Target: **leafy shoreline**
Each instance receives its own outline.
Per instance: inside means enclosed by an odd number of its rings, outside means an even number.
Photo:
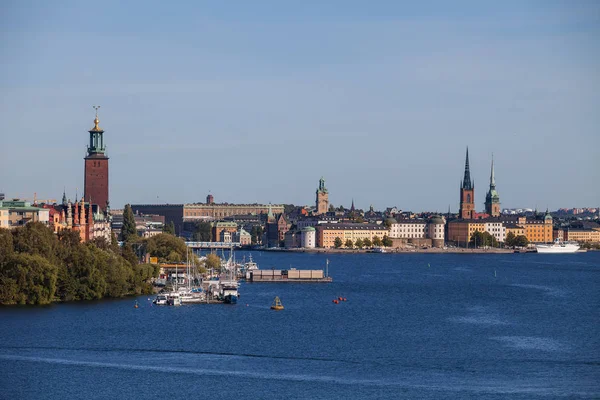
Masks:
[[[49,228],[40,223],[30,223],[22,227],[11,230],[0,229],[0,304],[31,304],[40,305],[61,302],[115,298],[152,293],[152,286],[150,280],[158,275],[158,265],[138,264],[137,259],[130,246],[119,247],[115,239],[111,244],[102,239],[96,239],[92,242],[81,243],[78,231],[64,230],[56,234]]]

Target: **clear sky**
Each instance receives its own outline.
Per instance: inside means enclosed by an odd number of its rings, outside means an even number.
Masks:
[[[353,197],[358,208],[397,206],[405,210],[457,211],[466,145],[469,149],[478,210],[482,210],[494,153],[497,187],[503,207],[574,207],[600,205],[600,1],[449,1],[427,2],[375,1],[171,1],[57,1],[0,1],[0,190],[11,196],[61,199],[64,186],[70,199],[83,190],[83,159],[94,116],[92,105],[101,105],[100,118],[110,159],[110,200],[114,209],[127,203],[202,202],[210,191],[218,202],[243,202],[313,204],[319,177],[325,176],[332,204],[349,206]]]

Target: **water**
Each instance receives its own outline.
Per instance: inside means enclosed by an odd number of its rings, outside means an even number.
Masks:
[[[137,297],[140,308],[133,308],[135,298],[37,307],[0,307],[0,399],[26,399],[201,398],[206,396],[242,399],[285,398],[289,399],[406,398],[433,399],[445,398],[472,399],[600,398],[600,253],[564,255],[513,254],[505,255],[346,254],[340,255],[277,253],[252,253],[261,268],[321,268],[329,257],[333,284],[243,284],[238,305],[193,305],[173,308],[151,306],[146,297]],[[274,296],[280,297],[286,309],[278,313],[269,309]],[[343,295],[348,301],[335,305],[331,299]]]

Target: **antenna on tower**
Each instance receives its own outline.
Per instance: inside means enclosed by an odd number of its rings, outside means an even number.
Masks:
[[[93,108],[95,109],[96,113],[96,119],[98,116],[98,109],[102,106],[95,106],[94,104]]]

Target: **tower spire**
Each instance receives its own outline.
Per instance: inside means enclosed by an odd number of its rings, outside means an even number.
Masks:
[[[490,182],[490,186],[491,188],[495,188],[495,178],[494,165],[493,152],[492,155],[491,169]]]
[[[464,176],[462,184],[462,188],[465,189],[472,189],[473,187],[470,176],[469,159],[468,147],[467,146],[466,152],[466,156],[465,167]]]

